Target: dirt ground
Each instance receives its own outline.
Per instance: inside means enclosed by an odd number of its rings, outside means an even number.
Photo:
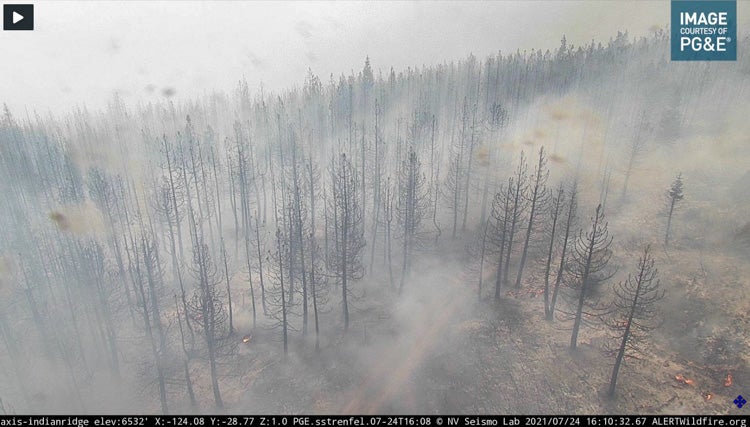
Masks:
[[[613,361],[601,351],[608,332],[602,328],[583,327],[577,350],[569,351],[570,323],[544,321],[540,279],[530,272],[521,290],[503,289],[503,297],[495,301],[487,290],[482,300],[477,302],[475,286],[465,273],[447,275],[440,271],[461,271],[458,260],[441,259],[438,264],[420,266],[418,288],[401,296],[381,283],[361,283],[368,299],[367,310],[354,310],[349,331],[344,336],[337,303],[321,316],[321,350],[316,353],[312,336],[303,339],[299,331],[291,332],[290,354],[283,358],[279,331],[250,327],[247,299],[237,306],[238,341],[244,334],[253,336],[249,343],[239,343],[237,355],[220,364],[222,395],[230,413],[333,414],[703,414],[737,414],[742,412],[732,403],[738,394],[747,394],[750,383],[746,333],[749,322],[745,279],[750,273],[724,255],[673,250],[656,254],[667,295],[661,309],[663,324],[655,331],[640,360],[629,360],[621,371],[615,400],[605,396]],[[191,365],[201,411],[213,412],[206,361],[194,360]],[[179,383],[173,385],[174,401],[186,400]],[[632,252],[623,251],[623,263],[638,259],[635,247]],[[732,376],[731,386],[726,383],[728,373]]]

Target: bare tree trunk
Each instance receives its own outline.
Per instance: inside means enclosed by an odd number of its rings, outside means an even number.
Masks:
[[[316,289],[317,285],[316,283],[315,272],[316,265],[315,258],[316,251],[315,248],[311,248],[310,254],[311,258],[310,281],[312,302],[313,306],[313,312],[315,331],[315,350],[318,351],[320,350],[320,338],[318,305]],[[314,240],[314,232],[311,232],[311,240]]]
[[[393,195],[391,194],[392,190],[389,177],[386,184],[386,191],[384,203],[386,226],[386,243],[385,248],[387,256],[387,262],[389,274],[389,279],[391,286],[394,286],[392,254],[392,240],[391,235],[393,215]]]
[[[235,175],[231,166],[229,152],[227,152],[227,166],[229,178],[229,193],[230,205],[234,223],[234,238],[235,242],[234,249],[234,253],[235,259],[239,257],[240,224],[237,212],[238,207],[236,193]]]
[[[544,294],[544,302],[545,318],[549,318],[550,314],[550,307],[549,303],[550,297],[549,286],[552,260],[554,252],[556,233],[560,210],[564,199],[562,199],[564,191],[562,184],[558,189],[557,196],[553,201],[553,208],[551,220],[552,222],[552,227],[550,233],[550,243],[548,249],[547,259],[545,265],[545,271],[544,275],[545,279]]]
[[[277,254],[279,269],[280,284],[281,296],[282,322],[283,344],[284,357],[286,358],[288,354],[288,331],[287,308],[285,293],[284,277],[283,274],[284,269],[282,259],[280,235],[277,231]]]
[[[292,149],[293,189],[294,207],[293,205],[296,236],[299,247],[299,259],[301,271],[301,276],[303,299],[303,336],[307,336],[308,330],[308,288],[305,264],[305,241],[303,234],[302,206],[301,205],[302,197],[300,190],[297,155],[297,149],[295,144]]]
[[[595,251],[602,248],[596,247],[601,243],[602,234],[600,234],[599,225],[604,219],[601,204],[596,209],[592,230],[587,242],[583,273],[581,276],[580,290],[571,339],[570,349],[575,349],[577,344],[577,339],[582,320],[582,314],[584,302],[586,297],[589,285],[592,266],[592,261]]]
[[[530,238],[534,227],[534,222],[536,218],[537,210],[545,195],[545,183],[549,172],[544,171],[546,162],[544,156],[544,146],[539,151],[539,161],[537,166],[532,194],[528,225],[526,232],[524,244],[518,272],[515,285],[516,288],[520,288],[521,284],[522,276],[525,265]]]
[[[469,148],[467,169],[464,192],[464,206],[462,228],[462,232],[465,231],[467,222],[470,191],[470,184],[472,176],[472,171],[475,143],[476,114],[477,110],[477,104],[475,103],[473,108],[472,119],[471,132]]]
[[[347,286],[348,272],[347,268],[348,258],[348,251],[349,215],[348,204],[345,204],[343,212],[344,216],[342,224],[342,242],[343,242],[341,250],[341,273],[342,295],[342,302],[344,325],[344,332],[348,331],[349,323],[349,313],[347,296],[348,290]],[[348,197],[345,184],[343,197]]]
[[[184,354],[183,361],[183,365],[186,384],[186,389],[190,402],[190,406],[193,411],[196,411],[198,407],[193,388],[189,366],[189,357],[190,353],[185,344],[185,336],[179,311],[180,311],[177,297],[175,294],[175,304],[177,315],[182,348]],[[186,311],[185,318],[189,317]]]
[[[256,223],[255,227],[256,243],[259,267],[259,277],[261,292],[261,304],[263,309],[264,315],[268,316],[268,312],[266,300],[266,296],[264,280],[263,259],[261,245],[260,233],[259,231],[260,225],[259,221],[261,221],[256,210]],[[256,315],[255,305],[253,305],[253,324],[255,327]],[[254,300],[254,294],[251,287],[251,294]]]
[[[569,245],[571,232],[575,216],[576,208],[576,201],[577,191],[575,183],[571,191],[571,195],[568,204],[568,210],[562,247],[557,274],[553,290],[552,297],[547,318],[548,322],[554,320],[554,312],[559,291],[562,280],[563,274],[567,259],[567,250]]]
[[[514,237],[516,229],[516,225],[520,209],[521,186],[520,181],[516,183],[516,188],[514,194],[513,209],[512,211],[510,228],[508,231],[508,243],[505,262],[505,269],[503,273],[503,282],[507,287],[508,283],[508,275],[510,268],[510,257],[512,252]]]
[[[500,230],[501,235],[500,238],[500,251],[498,259],[496,275],[495,292],[495,299],[500,299],[500,291],[502,282],[503,274],[508,268],[507,263],[503,271],[506,246],[506,239],[510,205],[509,206],[510,196],[509,192],[512,185],[512,180],[509,181],[507,192],[503,197],[502,220],[502,224]],[[501,187],[500,195],[504,192]],[[497,218],[498,223],[501,221]]]
[[[229,325],[229,335],[231,335],[235,332],[234,328],[233,319],[233,312],[231,292],[230,279],[227,256],[225,244],[223,236],[220,236],[221,251],[224,267],[226,285],[228,301]],[[252,291],[252,281],[250,278],[250,286],[252,298],[253,306],[253,310],[255,310],[255,302],[254,295]],[[251,274],[249,271],[249,275]]]
[[[436,122],[435,117],[433,114],[431,138],[431,177],[432,181],[430,188],[434,189],[432,218],[433,222],[433,225],[437,231],[435,237],[435,244],[437,244],[442,231],[437,222],[437,210],[439,190],[439,184],[438,186],[440,171],[440,164],[435,165],[437,166],[433,176],[432,168],[434,164],[434,152],[435,132]]]
[[[668,218],[665,237],[664,245],[667,246],[669,245],[669,241],[671,225],[672,218],[676,201],[678,201],[674,198],[673,197],[670,201],[670,206],[668,214]]]
[[[165,137],[163,138],[165,154],[167,161],[170,192],[173,212],[175,212],[175,220],[177,233],[179,252],[180,250],[180,259],[184,259],[183,249],[183,245],[181,229],[181,222],[177,200],[175,179],[173,175],[173,169],[171,161],[170,151]],[[183,174],[186,173],[183,169]]]
[[[244,226],[245,231],[244,235],[245,245],[246,264],[248,272],[248,284],[250,292],[253,315],[253,327],[256,327],[257,315],[257,307],[252,276],[252,267],[250,241],[250,235],[252,228],[252,220],[249,211],[249,203],[245,203],[244,209],[246,210],[243,215],[247,222]],[[262,303],[264,307],[264,313],[265,311],[265,294],[262,283],[262,260],[259,252],[259,259],[261,270],[261,289]],[[257,232],[257,217],[256,219],[256,234]],[[230,320],[231,318],[231,310],[230,312]]]
[[[366,171],[365,138],[365,133],[366,129],[363,121],[362,126],[361,149],[361,183],[360,181],[361,189],[361,199],[362,219],[362,223],[365,224],[366,222],[366,183],[366,177],[365,173]]]
[[[220,409],[224,408],[224,404],[222,399],[218,382],[218,376],[216,362],[215,346],[213,342],[210,342],[208,346],[209,354],[209,359],[211,379],[214,398],[216,407]]]
[[[456,239],[457,225],[458,220],[459,188],[459,184],[457,181],[453,192],[453,220],[452,239]],[[456,179],[458,181],[460,170],[460,159],[458,156],[455,161]]]
[[[141,305],[141,311],[143,323],[146,330],[147,337],[155,363],[157,371],[157,380],[159,391],[159,396],[162,413],[167,414],[168,410],[165,380],[163,369],[162,359],[153,334],[151,322],[149,315],[148,299],[140,276],[139,268],[136,263],[137,277],[136,288],[140,295],[138,295]],[[151,301],[152,305],[156,305],[156,301]],[[149,263],[144,259],[147,265]]]
[[[488,234],[489,221],[485,221],[483,229],[480,257],[479,272],[478,288],[477,293],[478,301],[481,301],[483,281],[484,262],[485,258],[487,234]]]
[[[627,342],[630,336],[630,332],[631,324],[637,304],[638,294],[635,295],[627,321],[626,328],[622,337],[621,341],[611,376],[608,391],[608,396],[613,397],[615,394],[618,373],[624,358]]]
[[[380,220],[380,200],[381,196],[380,192],[381,168],[380,162],[379,119],[379,105],[376,98],[375,111],[375,116],[374,147],[375,152],[374,156],[373,183],[373,211],[375,216],[373,220],[370,257],[370,271],[373,270],[375,254],[376,251],[377,233]]]

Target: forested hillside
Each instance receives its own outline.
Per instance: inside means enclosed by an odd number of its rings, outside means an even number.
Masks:
[[[750,383],[747,343],[750,235],[749,64],[746,60],[750,39],[741,40],[737,63],[669,61],[669,34],[657,31],[648,39],[630,40],[625,32],[606,42],[571,47],[564,38],[556,51],[507,52],[399,70],[364,59],[363,69],[330,76],[300,75],[301,84],[280,93],[267,92],[258,82],[239,81],[235,91],[177,103],[169,90],[158,104],[126,105],[115,95],[104,112],[80,108],[63,115],[4,109],[0,128],[0,413],[627,413],[725,413]]]

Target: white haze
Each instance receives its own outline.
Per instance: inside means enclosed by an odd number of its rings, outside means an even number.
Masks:
[[[388,289],[385,256],[379,245],[374,267],[357,286],[350,331],[344,340],[337,297],[332,298],[321,316],[321,354],[313,353],[311,339],[291,332],[289,360],[281,358],[280,332],[253,328],[247,292],[234,294],[237,335],[254,333],[252,341],[220,365],[220,383],[230,413],[457,413],[630,412],[719,411],[690,388],[674,388],[668,375],[705,355],[697,345],[720,332],[737,343],[746,341],[745,332],[721,332],[748,320],[732,318],[746,300],[750,265],[728,243],[733,232],[747,223],[747,201],[729,192],[730,184],[747,182],[749,112],[747,62],[697,64],[669,63],[648,79],[637,72],[665,55],[667,44],[654,42],[652,50],[633,47],[632,63],[617,67],[613,75],[593,75],[555,93],[537,94],[516,107],[505,134],[484,136],[477,162],[497,161],[495,186],[505,182],[523,149],[532,162],[542,144],[550,153],[551,186],[579,172],[582,225],[587,226],[608,170],[612,175],[608,212],[620,278],[630,272],[644,243],[661,241],[664,219],[661,198],[677,173],[685,173],[687,195],[675,220],[673,248],[658,248],[658,264],[669,295],[663,309],[667,326],[656,336],[661,354],[622,377],[622,399],[611,406],[595,395],[608,374],[609,360],[584,352],[577,358],[563,351],[569,331],[541,320],[539,300],[526,295],[492,299],[493,266],[486,266],[484,300],[476,304],[476,274],[467,271],[465,245],[482,212],[479,190],[472,194],[467,231],[451,240],[445,200],[440,199],[441,244],[420,254],[403,294]],[[25,133],[52,135],[74,165],[86,173],[94,167],[132,179],[131,209],[150,208],[152,175],[160,174],[154,142],[162,132],[172,142],[190,114],[199,133],[212,125],[220,152],[228,152],[240,99],[207,96],[216,90],[230,94],[244,76],[253,91],[264,85],[268,103],[278,112],[274,97],[302,84],[309,66],[328,89],[328,76],[357,75],[368,54],[376,73],[464,59],[472,52],[481,64],[498,51],[555,50],[564,34],[569,44],[606,43],[621,30],[637,38],[669,22],[669,2],[355,2],[351,3],[213,2],[36,2],[36,32],[0,33],[0,103],[7,102],[18,122],[26,123],[25,110],[66,116],[71,106],[86,105],[91,113],[80,118],[29,120]],[[122,412],[157,413],[159,407],[153,361],[140,326],[129,323],[121,294],[111,296],[119,306],[117,338],[125,378],[115,382],[93,345],[79,351],[91,361],[67,368],[59,355],[26,354],[16,370],[0,345],[0,398],[19,412]],[[23,350],[46,347],[26,310],[22,267],[15,265],[17,240],[26,254],[37,239],[55,255],[54,236],[105,237],[109,232],[104,215],[91,200],[79,205],[28,210],[23,187],[31,178],[7,179],[7,218],[0,214],[0,233],[15,237],[0,244],[0,313],[24,313],[9,322]],[[643,110],[654,124],[662,123],[680,89],[685,91],[678,106],[685,118],[678,132],[667,126],[672,142],[655,137],[633,171],[628,197],[620,196],[627,165],[627,150]],[[172,412],[189,412],[181,370],[179,339],[167,300],[165,316],[170,342],[168,398]],[[461,89],[456,98],[427,106],[437,114],[438,165],[446,175],[452,129],[458,128]],[[383,139],[396,148],[402,118],[411,116],[418,97],[398,92],[385,106]],[[200,412],[214,412],[205,359],[194,358],[192,364]],[[50,332],[70,335],[68,314],[86,313],[86,299],[71,310],[63,303],[50,301]],[[242,252],[231,238],[231,215],[223,217],[236,288],[245,289]],[[536,241],[527,271],[528,280],[538,286],[543,257]],[[258,147],[275,147],[274,127],[249,129]],[[320,168],[325,171],[326,155],[346,131],[338,122],[338,131],[321,140]],[[739,351],[737,376],[737,389],[750,383],[746,352]],[[677,391],[686,408],[635,406],[648,400],[667,401]],[[127,111],[105,106],[116,92],[127,105]],[[736,391],[715,386],[716,403]],[[688,313],[686,300],[707,305]],[[641,383],[656,384],[642,399]],[[91,131],[81,132],[69,123],[91,125]],[[166,100],[174,100],[176,114],[169,115]],[[550,392],[553,400],[528,398]],[[598,335],[586,331],[587,346]],[[692,70],[707,71],[702,82]],[[164,251],[165,271],[173,269]],[[678,366],[676,352],[688,360]],[[740,22],[747,13],[739,4]],[[154,109],[137,107],[160,102]]]
[[[19,115],[25,110],[60,113],[76,105],[99,109],[116,93],[129,105],[164,99],[165,94],[178,101],[217,91],[230,91],[243,75],[255,90],[262,86],[275,91],[302,83],[308,67],[325,82],[331,74],[337,76],[361,69],[365,54],[370,56],[375,70],[401,69],[463,59],[471,52],[481,59],[494,53],[536,49],[553,50],[559,46],[562,34],[574,45],[609,40],[619,29],[637,37],[648,35],[656,27],[665,28],[669,21],[669,2],[664,1],[406,2],[214,2],[180,1],[158,2],[136,1],[127,2],[35,1],[35,32],[0,32],[0,99]]]

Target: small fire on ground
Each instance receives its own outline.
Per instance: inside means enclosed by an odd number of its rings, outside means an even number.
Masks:
[[[727,373],[726,380],[725,378],[724,385],[725,387],[729,387],[732,386],[733,382],[733,378],[731,374],[732,373]]]
[[[680,383],[682,383],[688,385],[693,385],[694,383],[693,379],[685,378],[682,374],[678,374],[675,376],[675,380]]]

